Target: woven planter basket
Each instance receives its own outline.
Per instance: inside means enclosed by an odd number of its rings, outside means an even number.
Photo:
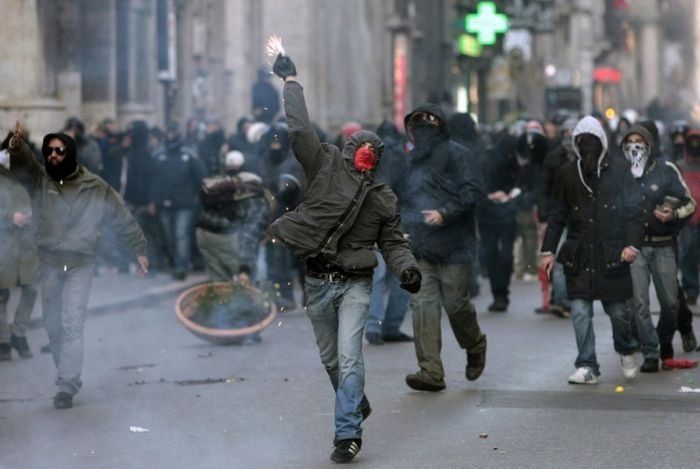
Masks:
[[[224,345],[240,343],[248,336],[264,329],[270,325],[275,318],[277,310],[273,301],[269,301],[269,312],[261,321],[247,327],[232,329],[222,329],[207,327],[195,322],[190,319],[197,311],[198,299],[211,288],[215,289],[218,293],[228,293],[232,291],[232,284],[228,282],[213,282],[194,286],[184,291],[177,299],[175,305],[175,313],[177,318],[191,333],[204,340],[215,344]],[[246,290],[255,296],[262,296],[262,292],[256,288],[245,286]]]

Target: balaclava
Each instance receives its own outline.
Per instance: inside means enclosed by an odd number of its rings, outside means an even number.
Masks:
[[[588,133],[584,133],[577,136],[578,150],[580,155],[583,172],[587,175],[594,174],[596,173],[598,160],[603,150],[603,145],[599,138],[592,134]]]
[[[631,143],[626,141],[623,145],[623,152],[626,158],[629,162],[631,166],[631,171],[634,177],[638,178],[642,176],[649,157],[650,152],[649,145],[645,143]]]
[[[54,180],[59,181],[65,179],[76,171],[78,167],[77,158],[76,144],[74,139],[68,135],[63,133],[50,133],[44,137],[42,145],[42,154],[45,160],[45,168],[48,175]],[[63,142],[66,149],[66,153],[64,158],[59,164],[55,165],[49,163],[47,151],[48,151],[49,143],[52,139],[57,139]]]
[[[358,170],[362,171],[366,171],[373,170],[376,166],[377,162],[377,158],[374,150],[370,147],[362,146],[356,150],[353,161],[354,165]]]

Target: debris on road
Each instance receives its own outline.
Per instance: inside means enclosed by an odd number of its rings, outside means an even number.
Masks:
[[[150,432],[150,430],[142,427],[134,426],[130,426],[129,428],[131,432],[138,433]]]
[[[700,393],[700,388],[692,388],[684,386],[682,386],[680,390],[680,392],[685,393]]]
[[[485,439],[488,438],[488,433],[480,433],[479,436],[479,438]]]
[[[625,390],[626,389],[622,386],[618,386],[615,388],[615,392],[618,393],[623,393]]]

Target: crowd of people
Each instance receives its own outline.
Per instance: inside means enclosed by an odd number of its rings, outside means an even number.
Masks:
[[[465,378],[476,381],[485,369],[487,342],[471,300],[487,284],[492,298],[487,311],[497,314],[511,310],[511,284],[514,276],[542,291],[542,304],[534,312],[572,320],[578,352],[569,384],[596,384],[600,375],[592,323],[593,301],[600,300],[612,324],[614,344],[625,378],[681,365],[674,359],[673,338],[679,332],[684,352],[697,350],[690,308],[699,298],[700,227],[700,133],[684,121],[660,122],[629,114],[612,122],[597,113],[587,116],[561,112],[548,120],[526,117],[510,123],[479,127],[471,115],[428,102],[407,115],[401,129],[387,120],[375,127],[348,121],[334,140],[311,121],[292,61],[280,54],[273,71],[284,80],[284,108],[264,72],[256,85],[250,117],[241,118],[230,136],[217,118],[192,118],[182,127],[172,121],[163,129],[135,119],[122,130],[109,118],[90,131],[79,118],[71,117],[60,131],[46,135],[40,149],[32,144],[27,129],[17,125],[2,142],[0,164],[0,361],[33,356],[25,332],[40,286],[44,322],[58,375],[55,408],[69,408],[81,385],[83,331],[91,276],[111,271],[165,272],[179,282],[193,270],[205,270],[213,281],[230,281],[243,273],[257,285],[269,285],[280,312],[296,308],[295,286],[303,287],[305,308],[314,328],[322,361],[336,394],[335,462],[349,462],[361,448],[361,423],[372,411],[364,392],[363,335],[369,345],[413,341],[419,370],[406,376],[408,387],[433,393],[445,389],[440,320],[443,308],[466,359]],[[661,307],[656,325],[652,318],[649,295],[652,281]],[[8,314],[10,288],[22,292],[15,314]],[[412,312],[413,336],[400,330],[408,310]],[[633,359],[636,350],[644,356],[640,368]]]

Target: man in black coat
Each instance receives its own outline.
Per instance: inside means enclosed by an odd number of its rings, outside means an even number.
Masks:
[[[572,135],[576,160],[566,164],[560,170],[555,188],[555,196],[551,201],[547,228],[541,250],[540,266],[549,274],[554,264],[554,254],[564,228],[568,226],[567,239],[559,250],[558,259],[564,267],[578,352],[575,364],[577,370],[567,379],[570,384],[597,384],[600,371],[595,351],[595,340],[592,321],[594,300],[600,300],[612,323],[614,347],[620,356],[623,375],[628,379],[635,378],[637,370],[633,354],[638,346],[631,333],[629,315],[625,302],[632,296],[632,283],[630,265],[636,258],[642,245],[644,230],[641,208],[641,194],[625,159],[609,156],[605,131],[594,117],[586,116],[576,126]]]
[[[437,105],[428,104],[418,107],[404,118],[407,135],[415,145],[409,156],[405,175],[396,189],[404,229],[410,236],[412,248],[423,274],[423,279],[420,292],[412,297],[411,304],[415,342],[419,371],[406,376],[406,384],[415,390],[439,391],[445,388],[444,371],[441,360],[441,313],[444,306],[454,333],[461,348],[467,351],[466,377],[470,380],[478,379],[485,367],[486,339],[479,326],[469,293],[469,269],[475,255],[476,241],[474,211],[475,203],[484,196],[484,184],[476,159],[469,156],[466,149],[450,140],[444,113]]]

